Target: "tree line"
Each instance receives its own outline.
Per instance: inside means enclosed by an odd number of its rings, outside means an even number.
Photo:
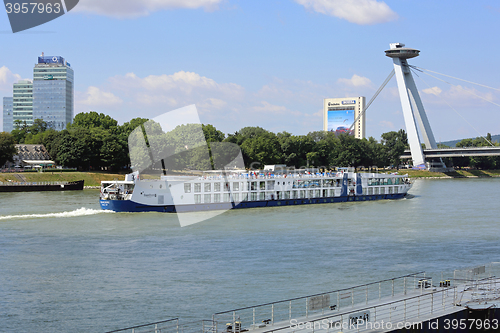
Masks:
[[[16,121],[14,130],[10,133],[0,133],[0,166],[7,160],[12,160],[13,151],[6,148],[16,143],[33,144],[43,144],[52,158],[58,165],[85,170],[118,170],[130,168],[129,137],[139,139],[143,137],[149,150],[138,144],[133,156],[140,156],[139,160],[154,160],[152,148],[163,151],[155,153],[179,156],[170,164],[156,167],[171,169],[182,167],[205,170],[224,166],[213,162],[216,156],[232,154],[229,150],[216,143],[230,143],[240,148],[246,168],[258,169],[268,164],[284,164],[288,166],[303,167],[380,167],[393,166],[398,168],[401,163],[400,157],[408,146],[405,130],[393,131],[382,134],[380,142],[371,137],[367,139],[358,139],[346,134],[337,135],[332,132],[319,131],[311,132],[306,135],[293,135],[287,132],[274,133],[259,127],[246,127],[232,134],[225,134],[211,125],[201,125],[202,131],[193,130],[192,125],[182,125],[165,134],[159,125],[144,118],[135,118],[121,125],[111,117],[102,113],[90,112],[77,114],[72,124],[68,124],[67,129],[59,132],[49,128],[44,121],[37,118],[31,126]],[[500,168],[500,159],[495,157],[465,157],[446,160],[447,165],[470,166],[481,168]],[[201,149],[185,149],[184,144],[175,146],[175,142],[200,142],[200,135],[208,144],[209,156]],[[486,145],[486,139],[464,139],[457,146],[463,147]],[[165,142],[159,146],[158,142]]]

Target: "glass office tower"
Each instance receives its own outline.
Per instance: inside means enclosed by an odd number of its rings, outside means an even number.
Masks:
[[[31,126],[33,123],[33,83],[28,80],[20,80],[19,82],[13,84],[13,127],[14,129],[16,120],[20,120],[23,124],[26,123],[26,125]]]
[[[41,119],[48,123],[48,127],[57,130],[61,130],[65,129],[67,124],[71,123],[73,119],[74,95],[74,73],[69,63],[67,63],[63,57],[57,56],[45,56],[42,54],[34,68],[33,77],[33,119]]]
[[[11,132],[13,128],[13,97],[4,97],[3,100],[3,131],[6,132]]]

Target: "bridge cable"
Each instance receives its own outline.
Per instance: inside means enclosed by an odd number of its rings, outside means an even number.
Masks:
[[[353,123],[350,127],[348,133],[350,133],[352,129],[355,125],[358,120],[364,115],[366,111],[379,94],[384,88],[390,80],[394,75],[395,74],[395,70],[393,69],[390,73],[389,75],[378,89],[374,95],[367,104],[364,108],[362,112],[356,118]]]
[[[431,72],[436,74],[445,76],[451,78],[455,79],[469,83],[487,88],[495,90],[500,91],[500,89],[491,87],[481,84],[466,80],[458,78],[448,75],[433,71],[426,69],[421,68],[413,65],[408,65],[411,67],[422,72],[426,71]]]
[[[482,138],[492,146],[496,146],[495,145],[484,137],[469,121],[465,118],[452,106],[447,102],[444,98],[437,94],[436,96],[437,96],[444,102],[453,110],[467,123],[478,133],[481,138]],[[413,73],[423,81],[429,88],[429,90],[433,88],[415,72],[415,68],[413,68],[415,66],[410,66],[412,69]],[[421,70],[417,68],[417,70],[421,72],[437,79],[453,86],[455,86],[455,85],[440,79],[434,76],[424,72]],[[500,106],[500,105],[493,103],[496,105]],[[468,91],[466,90],[462,88],[463,90]]]
[[[419,68],[412,68],[416,66],[409,65],[412,69],[417,70],[440,81],[441,81],[455,87],[457,87],[483,100],[499,107],[500,107],[500,104],[498,104],[487,99],[475,93],[460,86],[456,85],[430,74],[425,72]],[[478,85],[495,90],[500,91],[500,89],[492,88],[484,85],[476,84]],[[462,80],[463,81],[469,82],[470,81]],[[470,82],[471,83],[475,84],[476,83]]]

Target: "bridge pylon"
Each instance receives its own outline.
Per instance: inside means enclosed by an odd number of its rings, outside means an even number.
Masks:
[[[420,51],[415,49],[407,48],[401,43],[390,43],[390,49],[385,51],[386,55],[393,59],[394,69],[398,87],[399,94],[402,106],[408,140],[412,157],[413,165],[428,169],[440,169],[447,168],[441,159],[432,159],[432,161],[426,161],[419,137],[419,128],[427,149],[437,149],[437,145],[428,120],[408,63],[406,59],[417,57]]]

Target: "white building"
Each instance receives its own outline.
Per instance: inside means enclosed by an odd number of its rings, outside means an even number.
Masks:
[[[347,97],[345,98],[330,98],[324,99],[323,115],[324,123],[324,131],[336,132],[337,134],[349,132],[349,129],[358,117],[363,112],[365,105],[365,97]],[[359,139],[365,138],[365,117],[363,114],[355,123],[350,133]]]

